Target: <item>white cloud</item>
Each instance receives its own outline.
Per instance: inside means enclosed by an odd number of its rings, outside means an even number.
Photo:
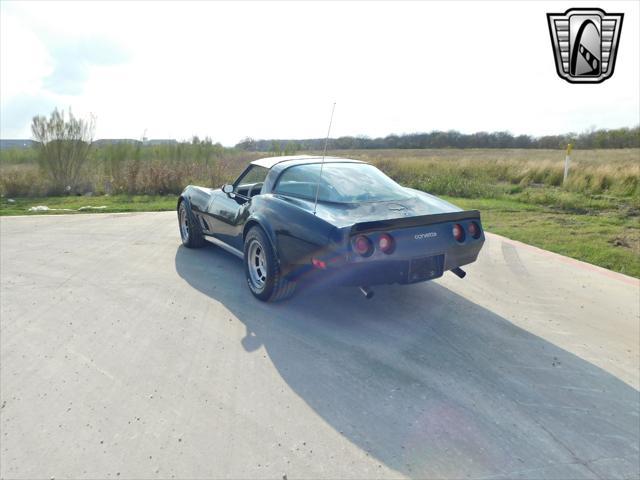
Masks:
[[[516,2],[354,2],[120,3],[116,2],[46,3],[2,4],[2,17],[18,18],[24,30],[2,31],[2,105],[21,92],[4,94],[5,82],[13,90],[28,75],[32,93],[53,98],[60,107],[72,106],[76,112],[94,112],[98,119],[97,137],[139,137],[146,129],[148,136],[187,138],[194,133],[232,144],[244,136],[298,138],[323,136],[333,100],[337,101],[334,135],[366,134],[372,136],[437,129],[457,129],[462,131],[495,130],[540,134],[583,130],[593,125],[612,128],[640,123],[640,51],[639,8],[636,2],[607,2],[605,10],[626,13],[615,76],[601,85],[571,85],[556,77],[545,14],[574,6],[562,3]],[[103,61],[111,48],[118,61]],[[30,57],[33,50],[37,66],[19,59]],[[29,135],[27,126],[14,132]],[[86,39],[103,39],[93,45]],[[8,135],[3,124],[1,135]]]
[[[20,19],[8,14],[3,13],[0,17],[0,82],[1,87],[0,94],[3,101],[12,97],[23,94],[29,94],[34,95],[39,93],[42,87],[42,79],[52,71],[52,62],[48,50],[39,37],[19,20]]]

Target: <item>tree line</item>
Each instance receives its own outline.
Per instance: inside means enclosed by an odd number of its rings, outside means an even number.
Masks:
[[[481,132],[466,134],[454,130],[398,135],[389,135],[385,137],[371,138],[364,136],[347,136],[328,139],[328,149],[333,150],[364,149],[418,149],[441,148],[520,148],[543,149],[564,149],[569,142],[582,149],[617,148],[640,148],[640,125],[632,128],[590,130],[579,134],[573,133],[536,137],[529,135],[514,135],[509,132]],[[293,152],[303,150],[323,150],[325,141],[323,138],[296,140],[284,139],[270,139],[258,140],[248,137],[237,144],[236,148],[251,151]]]

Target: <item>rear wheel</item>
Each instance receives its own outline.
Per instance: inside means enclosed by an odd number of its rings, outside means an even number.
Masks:
[[[193,220],[193,215],[190,214],[184,201],[182,201],[179,206],[178,211],[178,217],[180,233],[183,245],[189,248],[197,248],[202,247],[205,243],[204,237],[199,225]]]
[[[245,270],[247,283],[253,295],[263,301],[273,302],[283,300],[290,297],[294,293],[295,283],[284,278],[278,264],[274,251],[263,230],[258,227],[252,227],[246,236],[244,246]]]

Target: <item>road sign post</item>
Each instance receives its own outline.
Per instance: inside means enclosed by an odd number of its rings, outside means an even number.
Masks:
[[[567,146],[565,159],[564,170],[563,184],[566,182],[568,175],[570,163],[570,158],[573,147],[573,144],[568,144]]]

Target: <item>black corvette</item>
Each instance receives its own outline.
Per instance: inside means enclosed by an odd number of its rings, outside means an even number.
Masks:
[[[190,248],[202,247],[208,240],[243,259],[248,287],[262,301],[275,301],[291,296],[299,279],[321,275],[332,284],[359,286],[368,299],[372,294],[368,287],[376,284],[413,283],[438,278],[447,270],[462,278],[466,274],[459,267],[475,261],[484,242],[479,211],[465,211],[430,194],[401,186],[370,164],[354,160],[332,157],[295,156],[266,158],[253,161],[233,184],[217,189],[189,186],[180,195],[177,207],[182,244]]]

